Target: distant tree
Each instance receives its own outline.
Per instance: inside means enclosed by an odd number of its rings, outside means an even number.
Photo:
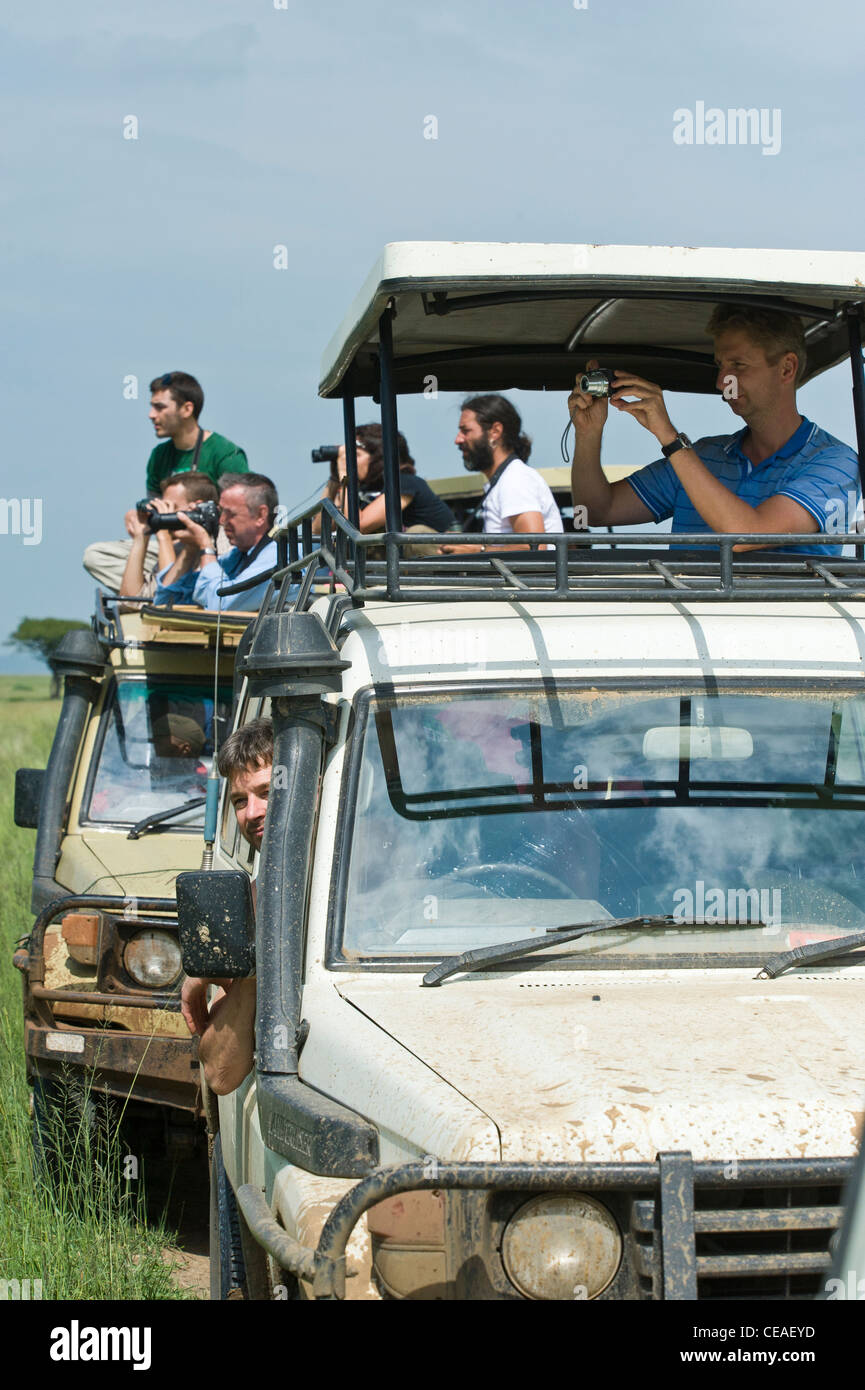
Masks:
[[[83,621],[52,618],[33,619],[25,617],[7,640],[7,645],[13,645],[42,660],[50,667],[52,677],[51,698],[58,698],[60,694],[60,683],[58,675],[51,665],[52,655],[63,637],[69,632],[75,630],[87,629],[90,625]]]

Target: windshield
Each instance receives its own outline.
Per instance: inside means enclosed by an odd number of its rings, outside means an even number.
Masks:
[[[344,960],[443,956],[584,922],[670,913],[671,925],[588,936],[564,949],[575,965],[596,954],[612,967],[617,957],[725,954],[761,961],[773,952],[865,927],[865,862],[861,821],[865,802],[865,701],[847,694],[695,688],[662,691],[576,690],[459,693],[364,701],[359,712],[360,755],[347,808],[336,936]]]
[[[86,799],[86,820],[102,824],[133,825],[154,812],[165,811],[204,794],[213,756],[214,722],[213,683],[204,682],[176,682],[151,678],[121,680],[116,686],[103,719],[102,743]],[[171,821],[163,830],[203,828],[204,808],[199,807]],[[225,737],[231,700],[231,687],[220,688],[218,713],[220,738]]]

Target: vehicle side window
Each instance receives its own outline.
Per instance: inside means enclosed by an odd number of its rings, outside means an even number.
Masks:
[[[238,846],[239,836],[239,831],[235,814],[227,788],[223,794],[223,811],[220,832],[220,848],[222,853],[228,857],[235,858]]]
[[[255,856],[255,849],[250,845],[241,837],[238,838],[236,857],[240,866],[251,873],[253,869]]]
[[[250,871],[253,867],[255,852],[241,837],[230,795],[226,787],[223,798],[223,808],[220,833],[220,850],[225,856],[233,859],[242,867]],[[257,719],[270,717],[271,703],[270,698],[259,698],[248,699],[242,710],[237,724],[238,728]]]
[[[101,723],[101,740],[93,763],[85,796],[86,820],[99,824],[118,825],[134,823],[155,812],[180,810],[186,802],[194,803],[185,815],[172,816],[172,824],[177,830],[203,826],[203,801],[213,760],[215,729],[227,709],[228,692],[221,686],[215,705],[211,684],[190,679],[136,676],[122,679],[115,686]]]

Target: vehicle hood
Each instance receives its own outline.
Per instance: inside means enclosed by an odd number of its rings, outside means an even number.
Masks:
[[[196,834],[153,834],[136,841],[128,840],[126,832],[88,832],[81,835],[65,835],[55,877],[69,892],[142,897],[174,897],[176,876],[179,872],[200,867],[204,840],[200,831]]]
[[[500,1130],[502,1160],[547,1161],[653,1161],[659,1151],[690,1150],[696,1160],[848,1156],[856,1151],[865,1095],[865,1040],[860,1022],[865,995],[865,968],[828,969],[772,981],[754,980],[754,970],[605,972],[570,977],[559,971],[451,979],[436,988],[421,988],[419,975],[377,975],[338,983],[339,993],[487,1114]]]

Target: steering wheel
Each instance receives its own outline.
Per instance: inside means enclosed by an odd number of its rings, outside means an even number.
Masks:
[[[572,889],[561,880],[549,873],[531,866],[516,863],[492,862],[457,869],[449,876],[453,879],[462,880],[495,873],[520,874],[555,891],[558,897],[573,899],[575,895]]]
[[[446,882],[454,880],[469,880],[482,876],[498,873],[520,874],[547,889],[552,889],[557,897],[573,900],[575,895],[573,889],[551,874],[531,866],[504,862],[492,862],[460,868],[444,875],[438,880],[429,880],[430,891],[434,893],[437,882]],[[365,944],[394,943],[406,932],[406,923],[402,920],[398,925],[377,923]],[[493,895],[500,897],[501,893]]]

